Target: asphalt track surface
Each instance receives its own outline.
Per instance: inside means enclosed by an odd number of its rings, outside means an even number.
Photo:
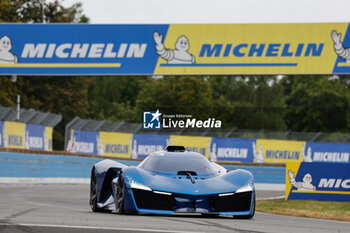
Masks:
[[[114,213],[92,213],[88,204],[89,189],[89,185],[0,185],[0,232],[7,232],[16,233],[23,232],[54,233],[58,232],[77,233],[88,233],[97,232],[106,233],[113,232],[130,233],[153,232],[163,232],[167,233],[180,232],[259,232],[350,232],[350,223],[345,222],[321,220],[274,215],[270,214],[258,213],[250,220],[233,219],[232,217],[203,217],[200,215],[186,215],[182,214],[168,215],[152,215],[148,214],[130,215],[118,215]],[[257,194],[257,199],[282,196],[284,192],[272,191],[259,191]]]

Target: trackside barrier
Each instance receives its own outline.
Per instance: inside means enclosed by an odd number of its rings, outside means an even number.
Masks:
[[[257,159],[262,159],[262,162],[276,163],[284,163],[288,161],[303,161],[303,150],[305,147],[305,141],[297,141],[277,140],[273,140],[257,139],[256,142]]]
[[[213,137],[210,144],[209,149],[209,156],[210,160],[217,161],[234,161],[239,162],[250,163],[254,162],[255,154],[256,156],[255,147],[255,140],[251,139],[227,138],[217,138]]]
[[[209,155],[208,150],[211,144],[211,137],[188,136],[184,136],[170,135],[170,144],[168,145],[182,145],[186,147],[186,149],[192,151],[197,152],[203,155],[208,158]]]
[[[0,121],[0,147],[6,148],[29,149],[49,151],[52,151],[52,141],[53,127],[47,127],[40,125],[27,124],[18,122]]]
[[[293,200],[297,199],[304,200],[308,199],[326,201],[350,201],[350,164],[342,163],[323,163],[315,162],[311,163],[303,162],[286,162],[286,171],[285,175],[286,179],[286,200]]]
[[[24,150],[16,149],[18,152],[11,152],[0,149],[0,184],[40,184],[53,183],[64,184],[75,183],[88,184],[90,181],[91,169],[94,164],[104,159],[97,156],[87,155],[75,155],[64,152],[59,153],[58,151],[52,152],[36,151]],[[222,164],[227,170],[231,170],[239,168],[249,170],[254,176],[257,189],[266,190],[284,190],[284,181],[285,167],[282,165],[270,165],[264,164],[246,165],[234,164]],[[132,160],[118,159],[117,161],[128,166],[137,166],[141,161]],[[15,149],[7,149],[14,151]]]
[[[198,152],[204,155],[212,161],[227,161],[243,163],[285,163],[290,161],[301,162],[322,162],[345,163],[350,163],[350,144],[340,143],[319,143],[300,141],[282,140],[252,139],[228,138],[205,137],[193,136],[165,135],[138,134],[107,132],[96,132],[71,130],[70,137],[66,150],[75,153],[81,153],[119,158],[123,158],[142,159],[152,152],[161,150],[167,145],[184,145],[187,150]]]
[[[350,144],[334,143],[327,143],[311,142],[307,142],[306,144],[304,156],[307,158],[307,162],[335,162],[340,163],[338,162],[348,163],[350,162],[349,158],[350,152]]]

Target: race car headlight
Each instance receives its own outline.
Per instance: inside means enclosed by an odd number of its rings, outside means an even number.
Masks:
[[[234,193],[232,192],[230,193],[223,193],[219,194],[219,197],[227,196],[234,195]]]
[[[235,193],[239,193],[252,191],[253,190],[253,186],[250,184],[246,184],[248,185],[239,188]]]
[[[131,177],[129,176],[127,176],[127,178],[129,182],[131,188],[134,189],[146,190],[147,191],[151,191],[153,190],[149,187],[137,181]]]
[[[159,191],[153,191],[153,193],[164,195],[172,195],[172,193]]]
[[[130,183],[131,187],[131,188],[135,189],[139,189],[148,191],[152,191],[151,188],[150,188],[147,186],[140,183],[134,182],[135,183]]]

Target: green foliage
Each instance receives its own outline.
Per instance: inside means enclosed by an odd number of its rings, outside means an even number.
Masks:
[[[189,114],[198,119],[206,119],[213,116],[214,111],[212,97],[212,89],[207,83],[204,77],[182,76],[168,76],[163,78],[144,81],[137,98],[136,103],[137,113],[141,121],[142,112],[151,110],[160,109],[162,113],[171,114]]]
[[[324,76],[288,76],[280,79],[270,76],[249,77],[221,76],[206,77],[200,76],[169,76],[161,78],[129,76],[125,77],[19,77],[17,83],[12,83],[8,77],[0,78],[0,106],[15,106],[17,92],[21,95],[22,107],[35,109],[44,112],[48,111],[63,114],[63,121],[55,128],[54,135],[56,141],[55,148],[61,149],[63,144],[64,126],[75,116],[100,120],[106,119],[112,121],[142,122],[142,112],[159,109],[165,114],[189,114],[198,119],[206,119],[212,116],[223,121],[223,128],[234,127],[249,130],[256,130],[261,129],[281,131],[288,129],[299,131],[348,132],[348,106],[350,102],[350,96],[346,79],[332,78]]]
[[[88,86],[91,78],[67,77],[18,77],[17,83],[12,83],[8,77],[0,77],[0,106],[15,106],[16,97],[17,93],[21,95],[21,106],[25,108],[32,108],[36,110],[44,112],[49,111],[55,113],[63,114],[63,119],[60,124],[55,127],[54,134],[54,149],[62,149],[64,138],[65,125],[75,116],[88,117]],[[85,23],[89,20],[82,12],[82,4],[78,3],[74,4],[70,7],[63,7],[61,1],[31,0],[0,0],[0,22],[18,22],[39,23],[43,22],[50,23],[56,22],[69,23]]]
[[[270,76],[252,76],[248,77],[236,76],[227,76],[225,77],[220,76],[216,77],[212,77],[208,80],[210,81],[214,91],[214,97],[221,95],[235,107],[235,111],[231,118],[231,121],[229,125],[244,129],[259,129],[263,128],[273,130],[284,130],[286,127],[284,122],[285,106],[283,92],[283,88],[279,83],[276,77]]]
[[[21,96],[21,106],[28,109],[31,108],[43,112],[50,112],[63,115],[62,121],[55,127],[54,134],[54,141],[55,139],[54,149],[62,149],[64,139],[65,125],[76,116],[79,116],[85,118],[89,117],[88,106],[88,88],[91,78],[85,77],[19,77],[16,85],[17,85],[18,92]]]
[[[349,111],[350,95],[349,91],[344,84],[338,79],[331,78],[324,76],[290,76],[284,78],[282,82],[287,91],[285,94],[287,98],[288,111],[286,115],[286,123],[290,129],[298,131],[309,131],[314,132],[318,131],[327,132],[348,132],[348,120],[347,116]]]
[[[23,1],[19,0],[0,0],[0,22],[21,22],[21,17],[18,12],[18,11],[21,7],[23,5]]]
[[[11,82],[10,78],[4,77],[0,77],[0,105],[5,106],[13,106],[15,103],[17,93],[16,92],[16,85],[15,85]]]
[[[58,22],[63,23],[86,23],[90,20],[82,13],[82,4],[80,3],[73,4],[71,7],[66,8],[62,6],[61,1],[56,0],[52,2],[49,2],[45,0],[0,0],[0,22],[21,22],[40,23],[44,22],[49,23],[54,23]]]
[[[336,202],[308,200],[292,200],[276,199],[271,200],[257,200],[256,210],[260,212],[264,212],[268,213],[285,215],[292,216],[304,217],[324,219],[331,220],[335,220],[346,221],[350,222],[350,202]]]
[[[17,83],[12,83],[9,77],[0,77],[0,106],[15,106],[16,95],[20,93],[22,107],[62,114],[64,120],[54,129],[54,149],[62,149],[65,126],[75,116],[100,120],[142,122],[142,112],[152,110],[160,109],[162,113],[171,114],[190,114],[195,118],[204,120],[211,117],[222,120],[222,127],[236,127],[241,129],[254,130],[263,129],[281,131],[288,129],[299,131],[349,132],[350,76],[337,77],[317,76],[287,76],[282,79],[274,76],[186,76],[142,77],[122,76],[120,77],[19,77]],[[24,0],[0,0],[0,22],[21,22],[38,23],[42,22],[85,23],[89,20],[83,13],[81,3],[74,4],[70,7],[63,7],[60,1]]]
[[[138,120],[137,116],[135,112],[136,111],[135,106],[138,93],[144,84],[151,80],[151,77],[142,77],[122,76],[120,77],[98,77],[93,79],[89,86],[89,97],[88,95],[90,116],[95,119],[100,120],[106,119],[112,121],[119,121],[124,120],[130,122],[134,122]]]

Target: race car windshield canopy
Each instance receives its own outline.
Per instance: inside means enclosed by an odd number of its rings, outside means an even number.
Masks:
[[[150,156],[142,162],[139,167],[149,170],[154,171],[166,172],[173,173],[177,173],[181,171],[191,171],[197,174],[211,174],[216,172],[210,163],[210,162],[205,159],[201,158],[186,158],[186,159],[174,157],[175,158],[167,157],[156,157]]]

